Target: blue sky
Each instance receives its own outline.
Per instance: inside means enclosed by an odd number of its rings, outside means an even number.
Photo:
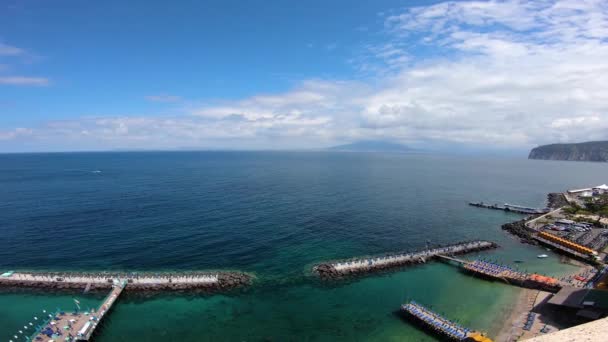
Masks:
[[[602,1],[318,1],[296,2],[274,1],[181,1],[177,3],[154,1],[7,1],[0,3],[0,151],[210,148],[314,148],[364,139],[385,139],[413,145],[485,145],[501,147],[526,148],[544,142],[606,139],[608,98],[596,88],[608,86],[608,9]]]

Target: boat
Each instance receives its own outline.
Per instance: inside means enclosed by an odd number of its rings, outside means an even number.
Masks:
[[[522,263],[525,261],[519,260],[514,260],[514,263]]]
[[[546,258],[549,256],[545,254],[541,254],[536,257],[538,258]]]

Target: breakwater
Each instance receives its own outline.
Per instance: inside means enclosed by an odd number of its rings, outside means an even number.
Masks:
[[[569,204],[566,198],[563,193],[549,193],[547,196],[547,206],[550,208],[555,209],[563,207],[570,205]]]
[[[7,272],[0,279],[0,287],[25,288],[70,289],[104,290],[111,289],[116,281],[126,281],[126,291],[160,291],[204,289],[213,290],[224,290],[249,285],[252,280],[252,276],[248,274],[239,272],[185,272],[163,273],[135,273],[101,272],[97,273],[87,272]]]
[[[503,224],[501,228],[506,231],[513,235],[517,236],[520,240],[520,242],[528,244],[537,245],[538,243],[534,238],[535,231],[525,225],[527,221],[525,218],[524,220],[519,220],[514,222]]]
[[[373,257],[359,258],[341,261],[326,262],[314,266],[312,272],[325,279],[338,278],[349,275],[367,273],[413,264],[424,263],[438,255],[455,255],[495,248],[498,247],[494,242],[478,240],[474,241],[462,242],[449,245],[410,252],[405,252]]]

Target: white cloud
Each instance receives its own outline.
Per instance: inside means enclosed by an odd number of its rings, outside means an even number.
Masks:
[[[15,128],[15,129],[7,131],[0,131],[0,141],[5,140],[12,140],[18,138],[30,136],[33,132],[31,129],[27,128]]]
[[[25,52],[24,50],[16,47],[4,44],[0,42],[0,56],[16,56],[24,54]]]
[[[384,138],[406,142],[452,142],[523,148],[542,143],[607,139],[608,115],[608,1],[531,1],[509,0],[505,1],[453,1],[407,9],[386,17],[386,40],[364,47],[365,58],[360,65],[372,76],[363,81],[335,80],[304,80],[287,92],[254,96],[239,100],[189,108],[183,115],[170,118],[151,118],[136,116],[78,120],[68,123],[42,126],[33,130],[30,137],[39,140],[70,139],[108,147],[154,147],[211,146],[279,148],[284,147],[317,147],[343,140]]]
[[[13,76],[0,76],[0,85],[6,85],[29,86],[45,86],[50,83],[47,78],[37,77]]]
[[[0,74],[0,85],[30,86],[45,86],[50,83],[48,79],[43,77],[33,77],[18,75],[12,75]],[[9,57],[23,57],[28,55],[24,49],[5,44],[0,42],[0,58],[6,59],[10,59],[12,63],[16,62],[14,58],[6,58]],[[13,69],[13,64],[3,63],[5,64],[0,64],[0,72],[6,72]]]

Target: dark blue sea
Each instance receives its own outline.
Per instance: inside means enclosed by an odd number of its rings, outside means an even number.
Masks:
[[[535,258],[542,250],[536,247],[522,245],[501,230],[499,225],[522,217],[518,215],[469,207],[467,201],[505,202],[543,208],[547,193],[607,183],[608,164],[598,163],[535,161],[518,158],[445,156],[438,155],[303,152],[128,152],[111,153],[0,154],[0,271],[30,269],[51,270],[194,270],[225,269],[252,272],[257,278],[252,288],[220,295],[162,295],[150,298],[122,298],[95,340],[100,341],[411,341],[435,340],[394,314],[404,300],[414,298],[475,329],[496,333],[519,290],[508,286],[469,277],[450,265],[435,263],[335,284],[320,283],[309,274],[312,264],[325,260],[424,247],[426,241],[444,243],[468,239],[489,239],[499,242],[501,249],[483,254],[506,263],[524,259],[527,269],[557,275],[571,271],[571,266],[560,264],[557,256],[542,260]],[[41,310],[73,306],[72,294],[4,291],[0,293],[0,338],[6,340]],[[95,295],[76,295],[84,303],[94,306],[102,299]]]

